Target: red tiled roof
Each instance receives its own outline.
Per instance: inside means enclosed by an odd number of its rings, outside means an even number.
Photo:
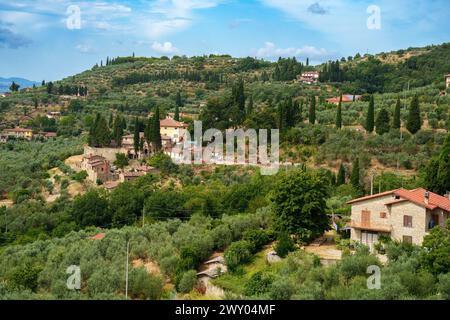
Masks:
[[[92,240],[102,240],[105,236],[107,234],[103,233],[99,233],[89,238]]]
[[[363,197],[352,200],[347,202],[347,204],[351,204],[354,203],[368,200],[393,194],[395,192],[398,190],[402,190],[400,189],[395,189],[397,190],[392,190],[376,194]]]
[[[408,190],[402,188],[394,190],[388,191],[381,193],[352,200],[347,202],[347,204],[351,204],[376,198],[386,196],[391,194],[396,196],[401,199],[393,199],[385,203],[385,205],[390,205],[401,202],[405,201],[409,201],[418,205],[426,208],[432,210],[440,208],[446,211],[450,212],[450,199],[444,197],[432,192],[429,192],[429,196],[428,203],[425,202],[425,196],[426,190],[422,188],[418,188],[413,190]]]
[[[166,118],[162,120],[160,120],[160,127],[168,127],[183,128],[188,126],[188,125],[182,122],[177,121],[171,118]]]
[[[410,190],[400,189],[395,192],[395,195],[399,196],[416,204],[422,206],[431,210],[438,208],[440,208],[446,211],[450,212],[450,199],[444,197],[432,192],[429,192],[429,196],[428,205],[425,201],[425,193],[428,191],[422,188],[416,188],[418,189]]]

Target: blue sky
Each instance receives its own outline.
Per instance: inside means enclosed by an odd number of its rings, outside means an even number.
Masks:
[[[0,77],[18,76],[38,81],[44,80],[56,80],[85,70],[106,57],[128,55],[135,51],[137,56],[186,55],[190,56],[213,53],[226,53],[236,56],[251,56],[272,60],[280,57],[295,56],[302,61],[309,57],[312,63],[319,63],[330,59],[362,53],[374,53],[430,44],[438,44],[450,41],[450,0],[231,0],[109,0],[87,1],[49,0],[0,0]],[[68,28],[74,20],[74,8],[80,10],[80,28]],[[380,28],[368,28],[367,21],[380,22]]]

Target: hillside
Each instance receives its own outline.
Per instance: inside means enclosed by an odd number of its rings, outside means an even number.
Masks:
[[[424,48],[412,48],[385,53],[381,53],[374,55],[367,55],[361,56],[358,54],[353,57],[343,58],[340,62],[341,73],[337,76],[331,75],[332,80],[344,83],[347,90],[353,91],[358,93],[393,92],[399,92],[409,88],[417,88],[433,84],[437,85],[444,90],[444,75],[450,74],[450,43],[445,43],[441,45],[422,47]],[[319,69],[326,70],[327,65],[322,65]]]

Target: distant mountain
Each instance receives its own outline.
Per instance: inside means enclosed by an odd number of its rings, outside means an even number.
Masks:
[[[13,81],[18,84],[20,85],[20,89],[23,89],[28,87],[32,87],[34,83],[35,84],[37,85],[40,83],[22,78],[14,77],[8,78],[4,78],[0,77],[0,93],[3,92],[9,92],[9,88],[10,86]]]

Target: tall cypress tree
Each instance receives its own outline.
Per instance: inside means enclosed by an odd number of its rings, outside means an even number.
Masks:
[[[133,139],[135,154],[137,155],[139,151],[140,140],[140,136],[139,131],[140,133],[139,126],[139,122],[138,117],[135,117],[134,126],[134,132]]]
[[[390,131],[390,119],[388,111],[383,108],[384,109],[381,109],[377,116],[376,123],[376,132],[378,135],[382,135]]]
[[[160,130],[160,116],[159,107],[157,106],[153,117],[152,136],[152,142],[151,140],[155,152],[159,152],[161,150],[162,146]]]
[[[336,119],[336,128],[341,129],[342,125],[342,95],[341,93],[340,99],[337,110]]]
[[[421,128],[422,122],[421,118],[420,111],[419,99],[417,95],[415,95],[412,100],[410,105],[408,117],[406,127],[411,134],[414,134],[418,132]]]
[[[369,106],[366,118],[366,124],[365,128],[368,133],[372,133],[374,129],[374,107],[375,109],[374,102],[374,98],[372,94],[370,98]]]
[[[437,179],[441,185],[439,190],[441,194],[450,191],[450,138],[450,134],[448,134],[444,144],[441,151],[439,159],[439,165],[437,175]]]
[[[124,129],[123,126],[123,122],[122,117],[118,114],[117,114],[114,120],[113,127],[113,136],[114,140],[118,146],[121,146],[122,144],[122,138]]]
[[[351,171],[350,181],[355,190],[359,191],[361,190],[360,181],[360,175],[359,158],[356,158],[353,163],[352,172]]]
[[[341,162],[341,165],[340,165],[336,181],[336,185],[339,186],[345,184],[346,176],[345,168],[343,164]]]
[[[174,116],[174,120],[179,121],[180,121],[179,106],[177,105],[176,104]]]
[[[245,113],[250,114],[253,112],[254,103],[253,100],[253,96],[254,95],[250,94],[249,99],[247,105],[247,112]]]
[[[285,125],[285,107],[283,103],[279,103],[278,108],[278,128],[280,131],[284,129]]]
[[[400,97],[398,97],[395,108],[394,113],[393,124],[393,128],[398,129],[402,128],[401,127],[401,104]]]
[[[309,123],[311,124],[315,124],[316,118],[316,100],[315,96],[312,96],[310,104],[309,113]]]
[[[150,145],[152,141],[152,137],[153,121],[152,117],[149,117],[147,121],[147,123],[144,132],[144,136],[146,141],[148,145]]]
[[[176,98],[176,102],[175,100],[176,106],[181,107],[183,106],[183,104],[180,91],[177,91]]]

